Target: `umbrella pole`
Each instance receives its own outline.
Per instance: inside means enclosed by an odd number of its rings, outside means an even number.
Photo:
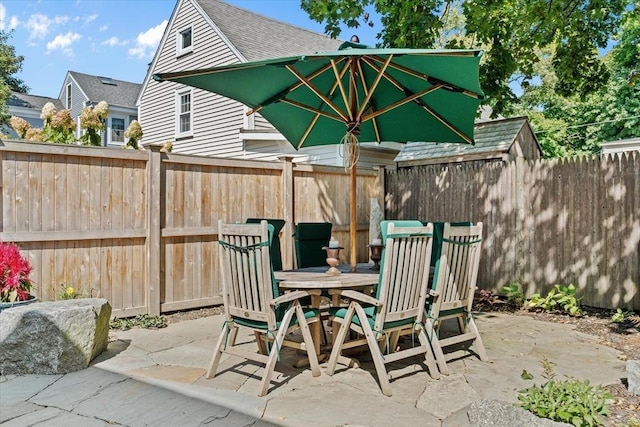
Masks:
[[[357,267],[357,255],[356,251],[357,241],[357,222],[356,189],[356,179],[357,177],[355,164],[350,169],[350,247],[351,272],[355,272]]]

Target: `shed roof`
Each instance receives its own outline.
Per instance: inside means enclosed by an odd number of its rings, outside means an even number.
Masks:
[[[75,80],[90,101],[95,102],[105,101],[110,105],[136,108],[136,99],[142,86],[141,84],[124,81],[111,78],[85,74],[73,71],[68,71],[69,75]]]
[[[433,160],[439,159],[451,161],[463,161],[467,158],[481,159],[495,158],[508,152],[523,127],[528,125],[527,117],[518,117],[509,119],[480,122],[475,124],[474,133],[475,145],[455,143],[414,142],[405,144],[396,158],[395,162],[409,162],[419,160],[429,160],[429,163],[434,163]]]
[[[203,10],[239,52],[249,61],[268,59],[337,49],[341,42],[319,33],[311,31],[246,10],[219,0],[196,0]]]

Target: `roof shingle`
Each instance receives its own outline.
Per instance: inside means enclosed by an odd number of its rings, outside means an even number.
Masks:
[[[110,105],[136,108],[136,99],[142,86],[141,84],[97,76],[85,74],[73,71],[69,71],[69,75],[73,77],[90,101],[95,102],[105,101]]]

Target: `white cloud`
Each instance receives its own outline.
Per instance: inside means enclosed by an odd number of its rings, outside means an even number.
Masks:
[[[136,45],[128,50],[128,55],[143,59],[151,57],[155,51],[162,37],[168,21],[165,20],[157,26],[151,28],[145,32],[139,33],[136,39]]]
[[[98,16],[97,14],[93,14],[89,16],[85,19],[85,24],[90,23],[94,21],[98,18]]]
[[[106,40],[101,43],[101,45],[114,46],[123,46],[127,44],[127,40],[121,40],[117,37],[113,36]]]
[[[68,16],[56,16],[51,18],[43,14],[34,14],[30,16],[25,25],[29,31],[29,39],[42,39],[48,34],[53,26],[65,24],[71,20]]]
[[[70,46],[76,41],[81,40],[81,35],[76,33],[69,32],[66,34],[60,34],[56,36],[53,40],[47,43],[47,54],[51,53],[52,51],[59,50],[66,55],[71,56],[73,55],[73,51]]]
[[[108,25],[102,25],[99,29],[100,32],[103,32],[107,30],[108,29]]]
[[[0,2],[0,30],[11,30],[17,27],[19,21],[17,17],[15,16],[8,17],[5,6]]]

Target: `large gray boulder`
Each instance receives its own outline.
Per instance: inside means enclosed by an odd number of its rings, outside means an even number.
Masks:
[[[640,360],[629,360],[626,365],[626,369],[628,376],[627,380],[628,382],[628,390],[636,395],[640,395]]]
[[[59,374],[77,371],[86,368],[90,361],[106,349],[108,342],[109,322],[112,308],[106,299],[96,298],[36,303],[4,310],[0,314],[0,374]]]
[[[471,404],[468,413],[469,419],[473,427],[502,427],[506,426],[513,427],[558,427],[565,426],[570,427],[571,424],[562,423],[547,419],[540,418],[528,411],[511,403],[492,400],[482,399]]]

